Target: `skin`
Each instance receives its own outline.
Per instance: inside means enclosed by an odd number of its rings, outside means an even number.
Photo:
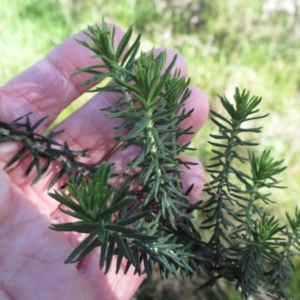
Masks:
[[[95,250],[78,264],[66,265],[64,261],[79,242],[81,236],[75,233],[65,233],[49,230],[50,224],[70,220],[58,210],[58,203],[48,196],[47,187],[51,179],[51,170],[55,170],[56,164],[52,165],[48,173],[38,184],[31,186],[32,179],[36,176],[34,171],[27,177],[22,176],[32,158],[28,155],[24,157],[12,169],[4,170],[5,165],[21,146],[15,142],[0,144],[0,291],[0,299],[45,299],[98,299],[105,300],[130,299],[145,277],[139,277],[130,270],[126,276],[120,271],[116,276],[113,265],[106,277],[98,267],[99,249]],[[29,112],[33,112],[31,118],[32,124],[45,115],[49,116],[46,122],[38,129],[41,134],[64,108],[91,87],[80,87],[80,83],[90,78],[85,74],[70,76],[77,68],[95,64],[95,60],[88,58],[93,54],[73,40],[75,36],[78,40],[88,38],[81,32],[68,39],[49,53],[46,57],[14,78],[0,89],[0,119],[9,122]],[[54,130],[65,129],[64,133],[57,137],[58,142],[66,141],[72,149],[92,149],[89,153],[91,158],[84,160],[91,163],[98,162],[105,158],[116,164],[117,170],[124,170],[127,164],[136,154],[136,149],[130,148],[126,151],[112,151],[116,145],[113,128],[118,120],[104,118],[100,110],[117,99],[116,95],[105,93],[94,96],[90,101],[75,113],[57,126]],[[208,100],[198,88],[191,87],[192,93],[186,104],[187,109],[194,108],[194,114],[181,125],[187,127],[192,125],[194,133],[199,130],[208,116]],[[196,202],[200,196],[204,179],[203,168],[200,163],[186,170],[182,178],[185,191],[193,182],[195,186],[189,197],[191,203]],[[187,67],[183,58],[179,55],[175,68],[181,68],[181,75],[187,75]],[[115,39],[117,45],[124,33],[117,27]],[[174,50],[167,50],[169,63],[175,54]],[[188,142],[193,136],[184,136],[182,142]],[[195,162],[195,158],[185,158]],[[156,54],[163,50],[157,49]]]

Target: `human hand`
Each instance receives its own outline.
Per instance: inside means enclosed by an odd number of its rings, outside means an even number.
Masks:
[[[65,222],[67,217],[58,210],[58,203],[49,196],[47,189],[57,166],[54,162],[47,174],[35,185],[31,187],[31,182],[36,175],[33,171],[28,177],[23,176],[31,160],[30,154],[24,157],[8,171],[3,167],[19,149],[20,145],[14,142],[0,144],[0,295],[0,299],[86,299],[129,299],[144,279],[130,271],[125,276],[122,271],[116,274],[113,265],[106,276],[98,267],[99,250],[94,251],[78,264],[65,265],[64,261],[80,241],[80,235],[75,233],[63,233],[49,230],[50,223]],[[48,118],[39,128],[39,133],[43,132],[55,119],[62,110],[92,86],[83,87],[79,84],[88,79],[88,75],[69,76],[78,68],[92,64],[90,51],[80,45],[71,37],[35,65],[13,79],[0,89],[0,119],[9,122],[32,111],[31,119],[32,123],[49,114]],[[56,138],[58,142],[67,142],[71,149],[91,149],[89,158],[84,160],[85,163],[95,163],[105,159],[114,163],[118,172],[124,170],[128,162],[136,156],[135,149],[129,148],[124,151],[113,151],[118,142],[114,138],[115,119],[107,119],[100,110],[118,98],[112,93],[101,93],[92,98],[89,102],[57,126],[54,130],[64,129],[63,133]],[[197,132],[203,124],[208,114],[208,102],[201,91],[192,87],[192,93],[186,103],[187,109],[195,108],[191,117],[183,122],[183,126],[193,126],[193,131]],[[186,169],[182,178],[185,191],[192,183],[196,185],[188,197],[191,202],[198,201],[202,188],[204,175],[202,167],[198,164]],[[179,56],[175,67],[181,69],[181,75],[187,75],[187,67],[182,57]],[[117,28],[115,37],[117,45],[123,35],[122,31]],[[167,64],[171,61],[175,52],[167,49]],[[81,40],[87,38],[82,32],[74,36]],[[183,143],[191,139],[190,135],[183,138]],[[194,157],[186,159],[195,161]]]

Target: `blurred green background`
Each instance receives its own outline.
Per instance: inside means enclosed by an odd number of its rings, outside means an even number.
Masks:
[[[288,189],[276,191],[273,199],[280,203],[267,209],[285,221],[285,211],[292,212],[294,207],[298,205],[300,190],[300,162],[298,158],[300,138],[300,64],[300,0],[253,0],[249,1],[229,0],[125,0],[118,1],[96,0],[85,1],[74,0],[0,0],[0,86],[11,78],[40,59],[50,50],[66,38],[90,25],[100,22],[103,15],[107,22],[112,22],[126,29],[129,25],[134,24],[136,33],[142,33],[143,49],[147,50],[157,46],[176,48],[185,58],[189,67],[192,84],[198,86],[209,96],[211,108],[220,111],[217,94],[225,94],[229,97],[233,94],[235,87],[249,89],[251,94],[261,96],[263,100],[261,106],[262,113],[270,113],[269,117],[260,123],[264,128],[259,140],[259,151],[269,147],[276,159],[284,159],[288,168],[282,176],[283,183]],[[145,282],[136,295],[136,299],[231,299],[240,299],[240,295],[231,287],[222,282],[214,290],[204,291],[201,297],[192,294],[198,283],[169,280],[163,283],[155,277]],[[208,135],[215,130],[209,121],[194,140],[193,145],[199,149],[194,153],[206,164],[209,159]],[[289,290],[293,299],[298,299],[298,283],[300,279],[300,271],[297,276],[293,276]],[[270,299],[265,296],[260,296],[256,299]],[[77,108],[75,104],[68,112]],[[83,102],[88,98],[84,95]]]

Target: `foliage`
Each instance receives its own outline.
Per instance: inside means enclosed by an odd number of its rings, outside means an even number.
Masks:
[[[220,97],[221,103],[230,117],[229,119],[213,111],[212,121],[219,127],[219,135],[210,135],[216,141],[210,142],[215,148],[211,151],[216,155],[211,159],[213,163],[207,167],[207,171],[211,173],[212,179],[204,191],[210,195],[209,199],[203,203],[200,210],[206,214],[206,218],[203,222],[201,228],[212,230],[211,236],[208,242],[208,247],[216,254],[215,265],[221,272],[222,276],[230,280],[235,280],[236,287],[240,287],[244,296],[248,296],[253,292],[259,292],[260,285],[281,297],[287,297],[282,286],[288,282],[287,272],[294,269],[290,255],[293,247],[299,250],[298,233],[300,223],[300,214],[296,208],[294,221],[288,214],[289,226],[293,232],[288,231],[287,226],[280,226],[279,221],[266,213],[261,205],[274,203],[270,198],[271,194],[269,190],[275,188],[282,188],[274,177],[286,168],[281,166],[283,161],[275,161],[270,156],[270,151],[265,151],[259,156],[249,151],[247,157],[242,157],[237,151],[237,147],[252,147],[257,144],[242,139],[242,134],[246,132],[259,133],[261,128],[257,127],[251,128],[243,123],[266,117],[256,115],[261,98],[255,97],[250,98],[249,93],[236,91],[234,98],[235,102],[235,107],[224,97]],[[245,163],[249,163],[250,171],[249,175],[243,171]],[[238,160],[242,165],[238,170],[235,166],[234,160]]]
[[[76,156],[86,156],[86,151],[72,151],[66,144],[62,150],[53,140],[57,132],[45,137],[34,132],[44,118],[32,126],[28,115],[23,123],[19,119],[11,124],[0,122],[0,143],[15,139],[23,144],[22,150],[9,162],[8,166],[17,161],[27,149],[34,157],[26,175],[35,167],[38,173],[35,182],[46,172],[52,160],[61,161],[61,169],[51,182],[56,182],[65,172],[69,177],[67,192],[57,191],[50,195],[68,208],[61,211],[79,219],[78,222],[52,225],[52,229],[62,231],[75,231],[87,234],[86,239],[71,253],[65,262],[70,263],[79,261],[96,247],[101,246],[99,266],[108,272],[113,255],[118,255],[117,272],[124,257],[128,260],[127,269],[132,264],[138,274],[145,272],[151,277],[153,264],[158,263],[163,279],[170,274],[184,278],[206,274],[210,278],[201,288],[212,285],[221,277],[233,281],[246,297],[253,292],[259,292],[262,287],[279,296],[286,297],[283,284],[287,283],[287,272],[294,269],[291,259],[294,249],[299,250],[300,212],[296,209],[294,219],[288,215],[289,226],[282,226],[276,218],[267,214],[260,205],[271,203],[269,188],[280,188],[274,176],[283,171],[282,162],[271,159],[269,151],[264,151],[260,157],[250,151],[247,157],[240,156],[238,147],[253,147],[256,143],[242,139],[245,132],[258,133],[260,128],[247,127],[244,123],[266,117],[256,115],[261,100],[256,97],[250,98],[249,93],[237,89],[234,98],[235,106],[224,97],[220,97],[221,103],[229,116],[225,117],[214,111],[212,121],[218,126],[219,135],[211,135],[214,155],[213,162],[207,169],[212,175],[212,181],[207,184],[205,191],[210,199],[191,207],[187,201],[187,194],[182,193],[179,166],[189,164],[178,159],[178,154],[188,149],[188,145],[180,144],[177,139],[184,134],[189,134],[191,129],[182,129],[179,124],[192,113],[182,109],[189,94],[188,86],[189,81],[181,77],[178,71],[170,75],[177,57],[164,70],[166,57],[164,52],[157,56],[142,54],[136,58],[139,48],[139,35],[131,47],[127,48],[132,32],[132,27],[127,31],[118,47],[114,50],[114,31],[103,21],[102,26],[89,27],[88,35],[93,42],[78,41],[84,46],[92,50],[97,58],[101,58],[103,65],[95,65],[79,69],[77,73],[85,72],[94,75],[84,85],[109,77],[113,80],[104,87],[98,87],[94,91],[118,92],[121,96],[113,105],[105,109],[108,118],[122,118],[124,122],[115,129],[117,138],[122,144],[123,149],[133,145],[140,148],[140,154],[128,165],[129,169],[140,167],[142,171],[135,175],[115,174],[112,167],[105,162],[90,166],[75,161]],[[192,222],[192,215],[187,213],[194,210],[202,211],[206,216],[201,228],[197,229]],[[236,168],[233,163],[235,159],[251,168],[249,173]],[[123,177],[123,182],[118,186],[110,186],[109,179],[116,176]],[[211,238],[206,242],[200,234],[211,231]],[[137,192],[131,186],[141,187]],[[109,72],[101,72],[104,67]],[[43,165],[41,159],[47,159]]]

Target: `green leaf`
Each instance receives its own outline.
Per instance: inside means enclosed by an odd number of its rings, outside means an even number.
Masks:
[[[122,254],[124,256],[131,262],[134,266],[138,264],[140,262],[136,262],[135,263],[134,258],[130,249],[126,238],[122,238],[118,233],[113,233],[114,240],[115,240],[118,246],[119,250]]]
[[[123,36],[120,42],[119,43],[118,48],[117,48],[115,56],[116,56],[116,60],[119,61],[129,42],[133,31],[133,27],[131,25],[129,28]]]
[[[55,193],[49,193],[50,196],[54,199],[73,210],[78,212],[82,212],[83,214],[84,210],[81,207],[72,200],[62,191],[61,194],[56,191],[53,192]]]
[[[80,221],[82,222],[78,222],[59,224],[52,224],[50,228],[57,231],[74,231],[82,233],[89,233],[95,229],[95,226],[96,228],[98,224],[96,222],[92,221]]]
[[[104,211],[99,214],[97,219],[99,220],[97,221],[101,221],[105,219],[110,217],[111,216],[115,213],[119,211],[123,208],[128,206],[128,205],[132,203],[132,199],[130,198],[126,198],[124,199],[119,201],[115,203],[108,208]]]
[[[5,169],[9,168],[11,166],[19,160],[25,153],[27,149],[25,148],[27,147],[22,147],[13,157],[5,166]]]
[[[135,125],[135,126],[130,132],[126,134],[122,137],[121,136],[120,140],[125,141],[130,140],[128,139],[133,138],[137,136],[143,132],[147,126],[149,122],[151,119],[151,115],[145,114]]]
[[[139,165],[144,161],[146,157],[149,153],[151,145],[151,141],[150,138],[146,138],[144,143],[141,148],[142,150],[140,154],[129,164],[128,163],[128,168],[131,169]]]
[[[65,263],[75,263],[79,261],[92,251],[95,248],[99,245],[99,242],[96,236],[98,232],[98,228],[97,228],[93,230],[88,237],[84,239],[85,240],[78,245],[72,252],[66,260]]]
[[[145,218],[148,215],[152,212],[151,210],[147,210],[140,213],[131,217],[123,218],[122,216],[122,219],[116,223],[117,225],[122,226],[126,226],[132,224],[133,224],[138,221]]]
[[[156,98],[159,94],[163,88],[170,75],[171,71],[173,68],[175,64],[177,59],[177,55],[175,55],[172,60],[168,67],[166,69],[163,75],[160,80],[159,84],[157,85],[155,90],[152,96],[152,98]],[[166,52],[164,51],[160,53],[160,54],[157,58],[157,60],[160,60],[163,66],[166,60]]]
[[[121,63],[121,67],[122,65],[123,67],[126,62],[125,69],[130,70],[131,70],[136,58],[136,56],[139,50],[140,43],[140,39],[141,35],[139,34],[136,39],[135,41],[126,53]]]
[[[108,244],[109,240],[109,235],[108,231],[104,228],[103,224],[101,224],[101,232],[99,236],[98,235],[98,240],[99,240],[101,245],[100,256],[99,265],[100,269],[103,269],[106,260],[108,255],[108,251],[111,251]]]
[[[105,265],[105,274],[107,274],[109,272],[111,264],[114,254],[115,245],[115,241],[112,235],[109,242],[108,250],[107,248],[107,254],[104,262],[100,261],[100,268],[102,269],[104,267],[104,263]],[[102,268],[101,267],[102,265]]]
[[[130,235],[134,234],[136,231],[135,229],[126,227],[120,225],[112,224],[108,224],[104,227],[108,230],[114,231],[118,233]]]

